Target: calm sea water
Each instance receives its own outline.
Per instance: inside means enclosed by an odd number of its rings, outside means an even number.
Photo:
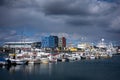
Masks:
[[[120,80],[120,55],[116,55],[118,56],[113,56],[112,58],[106,59],[90,60],[84,60],[73,62],[64,62],[54,63],[44,64],[28,65],[21,65],[13,66],[9,68],[8,67],[0,68],[0,80]]]

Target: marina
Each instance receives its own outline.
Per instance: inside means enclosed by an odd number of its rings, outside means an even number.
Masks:
[[[78,61],[82,60],[83,59],[88,59],[92,60],[95,59],[110,58],[115,54],[117,53],[116,47],[115,49],[112,44],[106,45],[104,41],[104,39],[101,39],[100,43],[98,43],[97,47],[94,47],[87,44],[88,45],[81,44],[81,47],[79,44],[79,48],[81,49],[80,51],[66,52],[62,52],[54,53],[43,51],[41,47],[41,49],[38,49],[30,48],[26,50],[25,48],[17,49],[13,50],[16,52],[14,53],[9,53],[7,57],[1,57],[0,64],[2,66],[6,65],[10,65],[17,64],[15,65],[31,64],[46,64],[50,63],[63,62]]]
[[[120,22],[120,0],[0,0],[0,80],[120,80]]]
[[[89,60],[84,60],[72,62],[61,62],[45,64],[38,64],[18,65],[7,67],[9,66],[7,66],[0,68],[0,76],[1,80],[11,80],[15,79],[16,80],[41,80],[39,79],[44,80],[81,80],[79,79],[86,80],[119,80],[120,68],[120,55],[115,55],[111,58],[105,59]]]
[[[5,53],[0,53],[4,55],[0,57],[0,78],[3,80],[41,80],[81,80],[79,79],[86,80],[117,80],[119,79],[120,69],[119,70],[120,64],[120,56],[118,52],[117,54],[117,49],[111,44],[106,44],[104,41],[104,39],[101,39],[101,40],[97,45],[95,48],[93,45],[89,45],[88,43],[84,43],[80,44],[79,45],[78,49],[71,48],[67,51],[53,51],[49,48],[50,49],[44,48],[27,48],[23,45],[25,44],[21,45],[26,48],[14,48],[14,53]],[[10,46],[13,46],[13,42],[12,45]],[[31,47],[31,45],[28,46]]]
[[[100,42],[97,43],[96,46],[91,43],[86,43],[88,42],[81,43],[76,47],[71,46],[69,47],[67,46],[66,48],[66,40],[64,37],[60,38],[60,42],[56,42],[59,41],[56,36],[52,36],[48,37],[45,37],[42,43],[42,47],[40,42],[7,42],[3,47],[2,53],[0,53],[1,57],[0,55],[0,78],[3,80],[29,80],[40,80],[38,79],[45,80],[81,80],[79,79],[86,80],[117,80],[119,79],[120,69],[119,70],[120,64],[120,58],[119,49],[116,47],[111,43],[105,43],[104,39],[101,39]],[[58,45],[55,45],[59,43],[59,47]],[[56,39],[57,41],[53,40]],[[10,51],[8,50],[9,48],[10,50]],[[4,49],[6,48],[7,50]]]

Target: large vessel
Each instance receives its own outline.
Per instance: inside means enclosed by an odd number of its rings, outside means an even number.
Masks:
[[[112,43],[110,43],[107,45],[104,41],[104,39],[101,39],[100,43],[97,44],[98,50],[102,57],[109,57],[107,56],[112,57],[112,55],[117,53],[116,50],[116,48],[114,48]]]
[[[107,48],[107,46],[105,42],[104,43],[104,39],[101,39],[101,40],[97,45],[98,48]]]

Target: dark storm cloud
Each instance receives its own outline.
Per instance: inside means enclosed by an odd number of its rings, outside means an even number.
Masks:
[[[78,5],[77,1],[78,3],[78,0],[72,1],[74,0],[68,0],[64,1],[66,0],[63,0],[59,1],[61,0],[55,1],[55,0],[51,2],[44,5],[44,9],[42,10],[46,13],[44,14],[51,15],[86,15],[90,14],[87,10],[89,9],[85,6],[87,5],[81,6],[80,5],[82,4]]]
[[[102,27],[106,28],[103,26],[109,25],[109,23],[108,18],[104,17],[102,18],[98,17],[94,16],[96,17],[82,17],[84,18],[78,17],[73,17],[66,20],[66,23],[71,25],[75,27],[81,26],[82,27],[94,26],[104,28]]]
[[[112,33],[116,34],[114,35],[119,35],[120,34],[120,30],[110,30],[107,32]]]
[[[48,15],[51,16],[51,15],[54,16],[67,16],[64,20],[66,24],[69,24],[69,27],[68,27],[71,31],[75,31],[76,33],[85,34],[87,35],[88,32],[89,36],[86,36],[90,38],[91,36],[94,40],[95,36],[95,34],[97,35],[96,38],[105,38],[113,40],[117,40],[119,35],[115,33],[119,31],[120,31],[120,28],[118,28],[118,24],[120,21],[120,20],[116,20],[117,17],[120,16],[120,6],[117,2],[117,0],[113,2],[104,1],[90,0],[83,0],[85,1],[80,0],[76,0],[73,2],[69,2],[69,0],[65,1],[67,0],[55,1],[53,0],[53,2],[48,3],[44,5],[43,12]],[[117,38],[112,38],[115,36]],[[74,29],[72,28],[70,27],[74,27]],[[77,29],[76,27],[77,25]],[[116,29],[117,27],[117,31]]]
[[[108,0],[0,0],[0,26],[1,34],[3,35],[0,39],[4,38],[4,40],[11,40],[19,36],[17,34],[6,36],[7,34],[3,31],[8,30],[15,32],[12,30],[16,30],[16,32],[19,32],[23,30],[23,27],[25,27],[26,35],[32,35],[32,36],[39,33],[39,34],[44,33],[50,33],[54,32],[56,33],[60,33],[64,32],[69,34],[70,33],[76,33],[77,35],[77,37],[83,35],[81,36],[86,36],[92,40],[93,38],[93,40],[104,37],[112,40],[114,35],[116,37],[116,41],[120,30],[119,24],[120,26],[120,9],[119,0],[110,1]],[[110,38],[108,38],[109,35]],[[7,38],[4,37],[9,37]]]
[[[109,25],[111,21],[114,17],[114,16],[113,12],[114,13],[119,10],[119,6],[117,4],[113,3],[102,2],[95,0],[83,0],[85,1],[80,0],[76,0],[72,2],[71,0],[66,0],[68,1],[63,0],[59,0],[57,1],[53,0],[49,3],[46,3],[43,8],[43,12],[47,15],[60,16],[60,17],[63,16],[68,16],[68,19],[64,19],[65,23],[66,23],[74,27],[78,26],[81,27],[88,27],[88,25],[92,27],[92,26],[103,27],[105,27],[102,29],[106,28],[109,28]]]
[[[93,22],[88,20],[85,20],[81,19],[83,20],[79,19],[69,19],[71,20],[67,20],[67,23],[74,26],[79,26],[83,27],[91,25],[95,24]]]
[[[11,41],[9,40],[13,41],[14,39],[14,41],[19,39],[21,38],[16,36],[18,36],[16,31],[12,30],[0,30],[0,41],[1,39],[0,43],[2,41]],[[16,37],[18,38],[15,38]]]
[[[107,14],[116,8],[116,6],[103,2],[100,2],[96,0],[83,0],[85,1],[79,0],[73,0],[75,1],[71,0],[61,0],[55,1],[57,0],[51,0],[51,2],[47,3],[43,6],[43,12],[44,10],[45,14],[50,15],[61,15],[74,16],[78,15],[83,16],[96,16],[96,15],[98,16],[102,14],[103,15]]]
[[[120,0],[97,0],[100,1],[106,1],[107,2],[120,4]]]
[[[4,0],[0,0],[0,6],[4,5],[5,1],[4,3]]]

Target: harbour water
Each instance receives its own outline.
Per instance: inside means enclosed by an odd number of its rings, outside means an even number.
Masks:
[[[87,60],[83,60],[72,62],[61,62],[45,64],[39,64],[31,65],[33,64],[25,65],[19,65],[8,67],[4,67],[0,68],[0,80],[120,80],[120,55],[115,55],[111,58],[103,59]]]

